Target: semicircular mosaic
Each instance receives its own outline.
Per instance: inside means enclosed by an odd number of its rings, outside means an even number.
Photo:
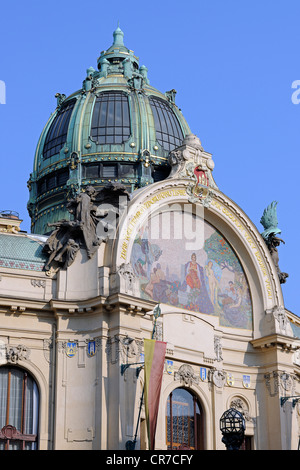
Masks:
[[[137,232],[133,245],[131,255],[131,264],[135,273],[141,298],[175,306],[209,315],[218,316],[220,325],[230,327],[252,329],[252,303],[248,283],[244,272],[236,253],[221,233],[206,221],[191,214],[175,213],[156,214]]]

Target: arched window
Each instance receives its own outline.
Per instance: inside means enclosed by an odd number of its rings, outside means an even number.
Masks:
[[[114,92],[102,92],[96,99],[92,118],[91,131],[91,137],[99,144],[121,144],[128,140],[131,134],[129,107],[128,98],[125,93],[116,91]]]
[[[184,388],[176,388],[168,397],[166,413],[166,441],[168,449],[194,449],[196,450],[203,449],[203,414],[199,403],[196,396],[186,389]]]
[[[183,138],[183,134],[178,120],[176,116],[171,108],[167,102],[161,99],[151,96],[149,99],[154,119],[156,134],[156,138],[158,142],[165,150],[170,151],[177,147],[181,145]]]
[[[76,100],[74,99],[63,103],[52,123],[49,129],[46,137],[44,146],[43,151],[43,155],[45,159],[49,158],[54,155],[58,153],[66,142],[68,129],[71,116]]]
[[[8,367],[0,367],[0,450],[37,450],[38,418],[39,396],[37,385],[34,380],[25,370],[14,367]]]

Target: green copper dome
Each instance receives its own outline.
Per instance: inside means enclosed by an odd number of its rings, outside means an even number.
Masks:
[[[82,88],[69,96],[57,93],[57,107],[50,117],[40,136],[36,151],[33,170],[28,183],[30,194],[28,208],[32,223],[32,232],[44,234],[52,230],[46,225],[62,219],[69,219],[70,215],[66,208],[67,201],[83,190],[89,184],[99,189],[109,182],[120,182],[131,192],[141,187],[166,178],[169,174],[168,157],[169,152],[180,145],[185,136],[191,133],[188,125],[175,103],[175,90],[163,93],[150,86],[146,66],[139,66],[139,58],[124,45],[123,38],[124,34],[119,27],[113,32],[114,42],[108,50],[102,51],[97,61],[98,70],[90,67],[82,84]]]

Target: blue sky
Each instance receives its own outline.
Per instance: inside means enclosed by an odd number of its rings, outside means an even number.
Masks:
[[[201,140],[205,150],[212,153],[215,164],[214,177],[221,191],[237,202],[261,232],[260,218],[265,207],[274,200],[278,201],[279,226],[286,244],[279,247],[281,270],[290,273],[287,283],[282,286],[286,307],[300,316],[300,303],[298,292],[299,255],[296,243],[300,230],[298,205],[300,133],[300,104],[292,103],[293,82],[300,80],[299,29],[300,0],[250,0],[188,0],[184,2],[164,0],[147,2],[132,0],[128,2],[117,0],[113,2],[65,0],[57,1],[14,0],[1,5],[0,46],[0,79],[6,86],[6,104],[0,104],[0,210],[9,209],[19,212],[23,230],[30,231],[30,222],[26,207],[28,196],[27,181],[32,170],[35,148],[42,129],[56,105],[55,93],[59,92],[67,95],[80,88],[88,67],[97,67],[97,56],[111,45],[113,32],[119,20],[125,43],[140,59],[140,65],[147,65],[151,85],[164,92],[173,88],[177,90],[176,100],[192,130]]]

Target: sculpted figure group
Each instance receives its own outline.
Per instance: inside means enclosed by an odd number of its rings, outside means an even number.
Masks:
[[[83,247],[86,251],[88,258],[92,257],[100,244],[108,239],[111,231],[115,229],[115,223],[129,198],[129,194],[123,185],[110,183],[97,192],[94,187],[89,186],[75,197],[68,202],[67,208],[72,216],[73,220],[62,220],[48,225],[55,228],[50,235],[44,246],[44,250],[49,256],[45,268],[46,271],[59,268],[65,269],[72,264],[79,249]]]

